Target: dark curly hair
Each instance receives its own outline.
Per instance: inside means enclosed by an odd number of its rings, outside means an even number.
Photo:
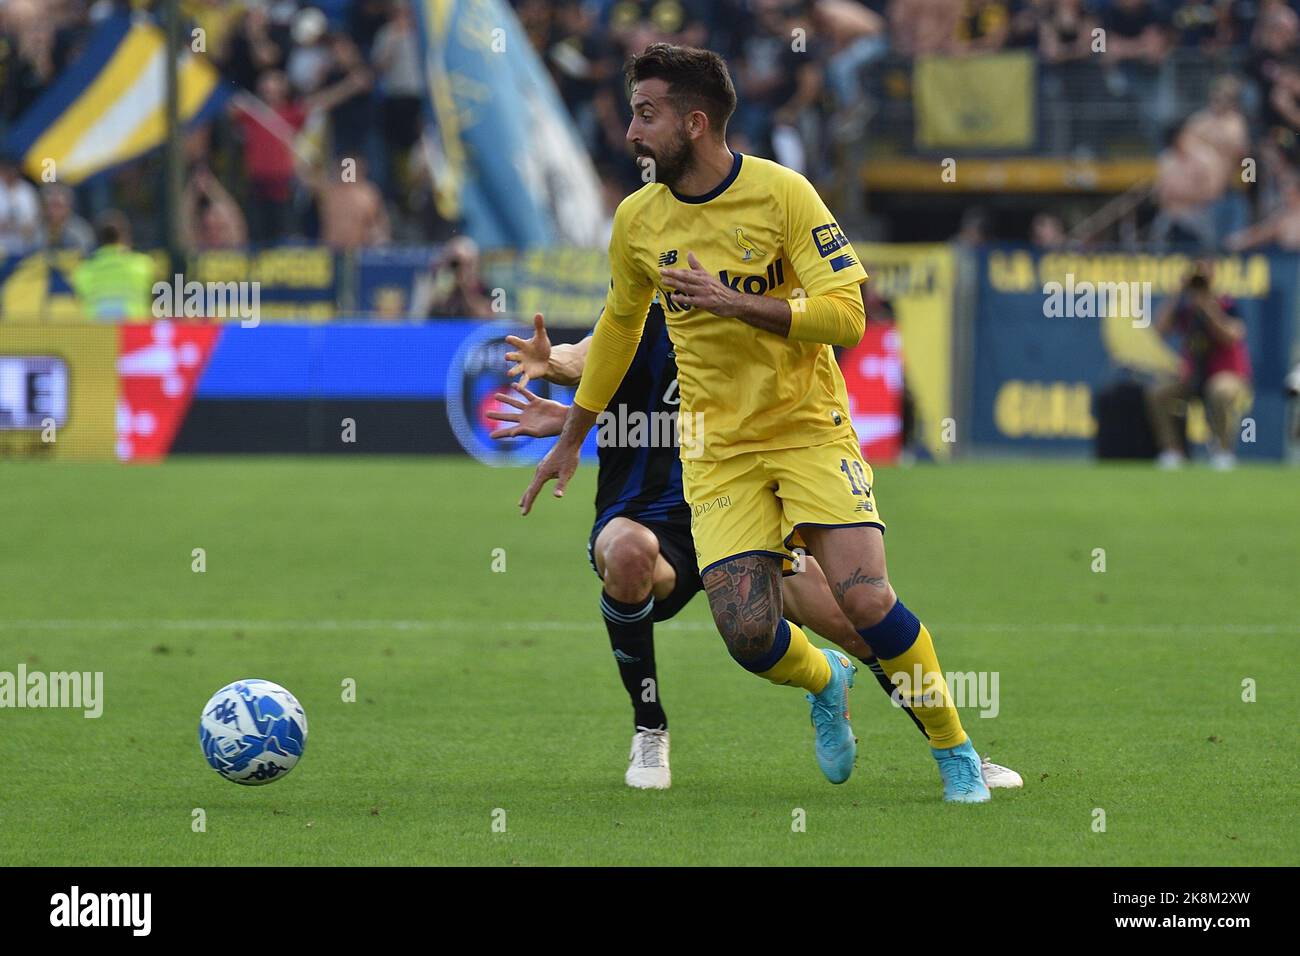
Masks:
[[[737,100],[734,86],[723,57],[711,51],[659,42],[650,45],[641,53],[630,57],[624,65],[624,74],[629,88],[644,80],[659,78],[666,82],[673,107],[680,116],[698,109],[707,115],[711,126],[720,135],[725,135],[726,126],[736,107]]]

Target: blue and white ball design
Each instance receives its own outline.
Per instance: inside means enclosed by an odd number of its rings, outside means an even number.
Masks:
[[[202,712],[199,728],[199,737],[204,756],[212,768],[228,780],[245,785],[260,785],[272,782],[286,775],[297,763],[304,752],[308,729],[304,710],[291,693],[277,684],[262,679],[247,679],[230,684],[214,694]]]

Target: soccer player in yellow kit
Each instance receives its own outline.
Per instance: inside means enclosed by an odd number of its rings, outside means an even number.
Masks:
[[[831,347],[856,345],[866,326],[860,286],[867,278],[855,252],[807,179],[770,161],[734,153],[725,142],[725,126],[736,106],[734,88],[722,58],[712,52],[657,43],[627,62],[633,117],[626,136],[638,155],[652,160],[655,180],[622,201],[615,215],[609,250],[612,277],[604,311],[593,334],[582,381],[558,442],[542,461],[520,503],[526,515],[545,482],[555,477],[558,498],[576,469],[582,442],[619,385],[635,353],[652,297],[660,293],[678,365],[684,484],[699,567],[716,625],[735,661],[775,684],[794,684],[809,692],[819,766],[833,784],[848,780],[856,753],[846,700],[855,669],[839,651],[819,650],[782,613],[781,573],[794,548],[805,547],[819,561],[844,612],[925,727],[950,802],[988,801],[978,755],[961,726],[927,629],[898,599],[887,578],[883,532],[872,489],[873,476],[850,421],[846,389]]]

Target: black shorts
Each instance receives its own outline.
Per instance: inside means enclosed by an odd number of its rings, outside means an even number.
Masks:
[[[698,569],[689,522],[660,523],[640,520],[628,515],[615,515],[592,528],[587,549],[589,561],[595,571],[594,542],[607,523],[614,517],[626,517],[651,530],[658,540],[660,552],[676,573],[676,580],[673,591],[662,600],[656,599],[652,616],[654,621],[664,621],[673,617],[703,588]]]

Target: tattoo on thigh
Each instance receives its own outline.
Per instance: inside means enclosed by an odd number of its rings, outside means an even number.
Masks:
[[[715,622],[733,657],[739,660],[755,660],[769,651],[782,613],[780,567],[775,558],[765,555],[751,555],[730,560],[709,570],[702,578]]]
[[[868,576],[863,574],[862,568],[858,567],[850,576],[832,586],[833,595],[841,602],[849,590],[854,587],[865,584],[875,587],[884,587],[886,580],[884,576]]]

